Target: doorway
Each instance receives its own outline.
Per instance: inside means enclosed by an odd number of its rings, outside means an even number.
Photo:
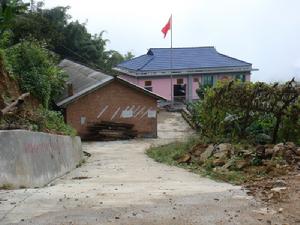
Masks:
[[[174,101],[177,102],[185,102],[186,98],[186,84],[175,84],[173,85]]]

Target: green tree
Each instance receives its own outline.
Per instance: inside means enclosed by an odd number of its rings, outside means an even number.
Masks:
[[[21,15],[18,16],[15,21],[12,29],[14,36],[13,43],[17,43],[24,39],[32,38],[47,43],[48,48],[58,54],[63,58],[68,58],[98,69],[102,70],[103,72],[112,73],[112,67],[118,63],[133,57],[132,53],[127,53],[124,57],[116,51],[107,51],[106,47],[108,40],[103,37],[105,31],[103,31],[98,34],[93,35],[88,32],[85,23],[81,23],[77,21],[69,22],[71,17],[67,12],[69,8],[67,7],[56,7],[52,9],[44,9],[38,6],[36,10],[27,11]]]
[[[13,74],[19,82],[21,90],[24,92],[29,92],[38,99],[40,100],[45,108],[48,108],[51,102],[57,97],[58,97],[64,87],[65,81],[65,76],[62,70],[57,67],[56,65],[58,61],[55,55],[46,49],[44,45],[36,41],[24,41],[5,50],[7,60],[11,68]]]
[[[1,0],[0,3],[0,36],[1,34],[1,37],[5,30],[6,30],[11,28],[13,19],[17,16],[16,15],[22,12],[27,9],[28,4],[24,4],[21,0]]]

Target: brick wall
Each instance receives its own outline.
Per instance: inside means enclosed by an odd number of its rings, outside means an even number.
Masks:
[[[114,81],[91,93],[78,99],[66,107],[66,122],[75,128],[80,136],[84,136],[87,132],[87,122],[104,121],[108,121],[134,124],[134,129],[138,131],[140,137],[157,137],[157,101],[155,98],[151,97],[120,82],[121,81],[114,80]]]

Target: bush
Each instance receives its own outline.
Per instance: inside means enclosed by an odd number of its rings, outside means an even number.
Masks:
[[[232,141],[249,140],[256,142],[266,142],[269,138],[269,141],[275,143],[279,141],[290,141],[299,142],[300,138],[300,88],[295,86],[296,82],[293,80],[282,85],[277,84],[271,85],[259,82],[255,83],[234,81],[219,83],[214,87],[205,90],[203,99],[193,105],[190,110],[193,114],[193,120],[200,128],[201,134],[209,138],[213,141],[217,139],[224,139]]]
[[[44,45],[35,41],[24,41],[5,50],[6,54],[6,58],[8,62],[13,74],[19,82],[21,90],[24,92],[29,92],[35,97],[40,100],[45,108],[48,108],[49,104],[59,95],[64,87],[65,81],[65,76],[62,70],[56,66],[57,61],[58,61],[54,54],[47,50]]]
[[[35,123],[37,127],[36,129],[39,131],[67,135],[74,136],[76,135],[76,131],[70,126],[65,123],[63,115],[59,112],[55,111],[51,111],[41,107],[41,108],[38,109],[35,121],[34,123]]]

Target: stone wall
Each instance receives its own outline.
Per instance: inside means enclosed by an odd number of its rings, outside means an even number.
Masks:
[[[3,131],[0,131],[0,188],[5,186],[17,188],[22,187],[40,187],[46,185],[54,179],[63,175],[76,167],[83,157],[81,142],[80,137],[73,137],[20,130],[7,130]]]

